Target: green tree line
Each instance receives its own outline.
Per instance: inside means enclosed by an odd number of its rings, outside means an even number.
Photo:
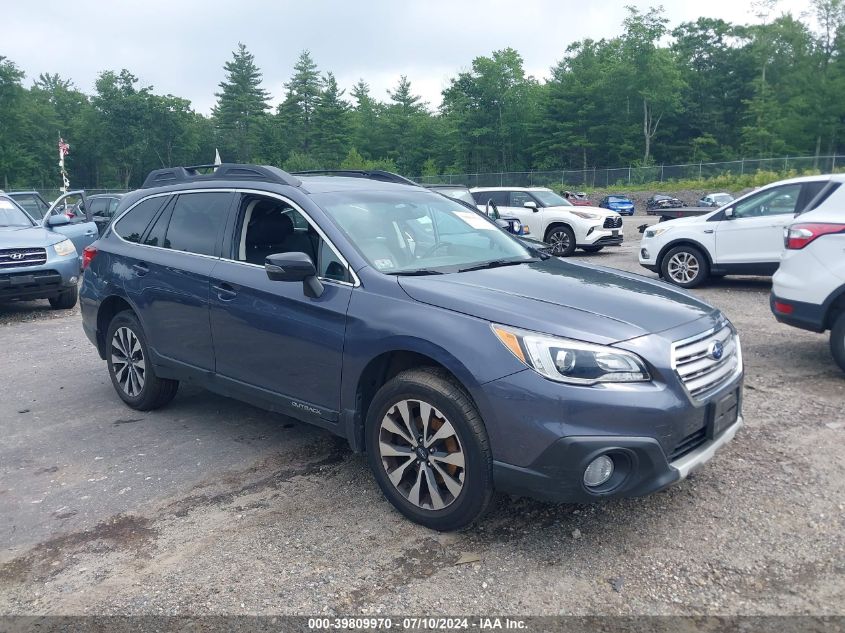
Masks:
[[[308,50],[300,53],[289,81],[273,93],[264,86],[261,70],[247,47],[241,43],[225,64],[211,115],[196,112],[186,98],[158,94],[127,70],[101,72],[92,95],[82,93],[68,78],[43,73],[26,87],[25,76],[13,60],[0,56],[0,187],[52,187],[58,180],[56,144],[60,134],[72,144],[68,163],[72,184],[90,187],[137,187],[149,170],[168,165],[210,163],[217,147],[226,162],[264,162],[292,170],[319,168],[384,168],[408,175],[652,165],[792,155],[821,155],[842,152],[845,112],[845,0],[811,0],[808,12],[799,16],[777,11],[775,0],[759,0],[756,23],[740,25],[709,17],[671,27],[661,8],[640,11],[630,7],[617,37],[599,40],[585,39],[569,45],[545,82],[526,74],[521,54],[509,47],[472,60],[471,67],[450,79],[437,109],[422,100],[404,74],[381,100],[363,78],[346,92],[331,71],[320,69]]]

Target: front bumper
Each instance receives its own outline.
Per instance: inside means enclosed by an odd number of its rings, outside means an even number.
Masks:
[[[740,414],[734,423],[717,436],[706,441],[679,458],[669,461],[657,440],[646,437],[624,437],[582,436],[563,438],[550,447],[533,465],[525,468],[494,462],[494,481],[497,489],[506,493],[524,495],[552,502],[579,503],[592,503],[604,498],[644,496],[656,492],[682,480],[711,460],[718,450],[731,441],[745,422]],[[590,490],[583,483],[584,471],[590,462],[599,456],[607,454],[612,457],[617,470],[606,485]]]
[[[607,229],[600,225],[591,227],[583,236],[576,235],[576,246],[617,246],[623,244],[623,226],[613,229]]]
[[[75,285],[79,278],[79,259],[75,253],[67,257],[48,256],[47,261],[37,266],[8,267],[0,270],[0,300],[29,300],[51,298],[56,296],[64,290]]]

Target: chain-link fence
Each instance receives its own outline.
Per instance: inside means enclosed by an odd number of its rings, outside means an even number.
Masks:
[[[813,171],[828,173],[845,168],[845,157],[833,156],[790,157],[759,159],[746,159],[724,162],[706,163],[702,162],[679,165],[664,165],[641,167],[541,171],[444,174],[416,177],[417,181],[425,184],[444,183],[465,185],[469,187],[484,186],[530,186],[603,188],[661,182],[704,180],[710,178],[729,175],[738,176],[764,171],[778,173],[794,172],[801,173]]]

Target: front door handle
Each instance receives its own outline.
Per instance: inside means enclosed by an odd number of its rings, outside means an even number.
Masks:
[[[223,282],[216,285],[212,285],[212,288],[217,294],[218,299],[225,302],[233,300],[237,296],[238,292],[237,288],[227,282]]]
[[[145,275],[149,272],[149,267],[145,262],[140,262],[132,265],[132,269],[136,272],[137,275],[141,277]]]

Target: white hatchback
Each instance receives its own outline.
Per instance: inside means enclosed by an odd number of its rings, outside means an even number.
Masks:
[[[621,215],[615,211],[591,206],[576,206],[548,188],[536,187],[479,187],[470,190],[478,207],[484,211],[489,201],[497,207],[500,215],[519,218],[523,226],[529,227],[532,235],[550,245],[553,253],[558,256],[570,256],[578,248],[591,253],[597,252],[606,246],[619,246],[623,240]]]

